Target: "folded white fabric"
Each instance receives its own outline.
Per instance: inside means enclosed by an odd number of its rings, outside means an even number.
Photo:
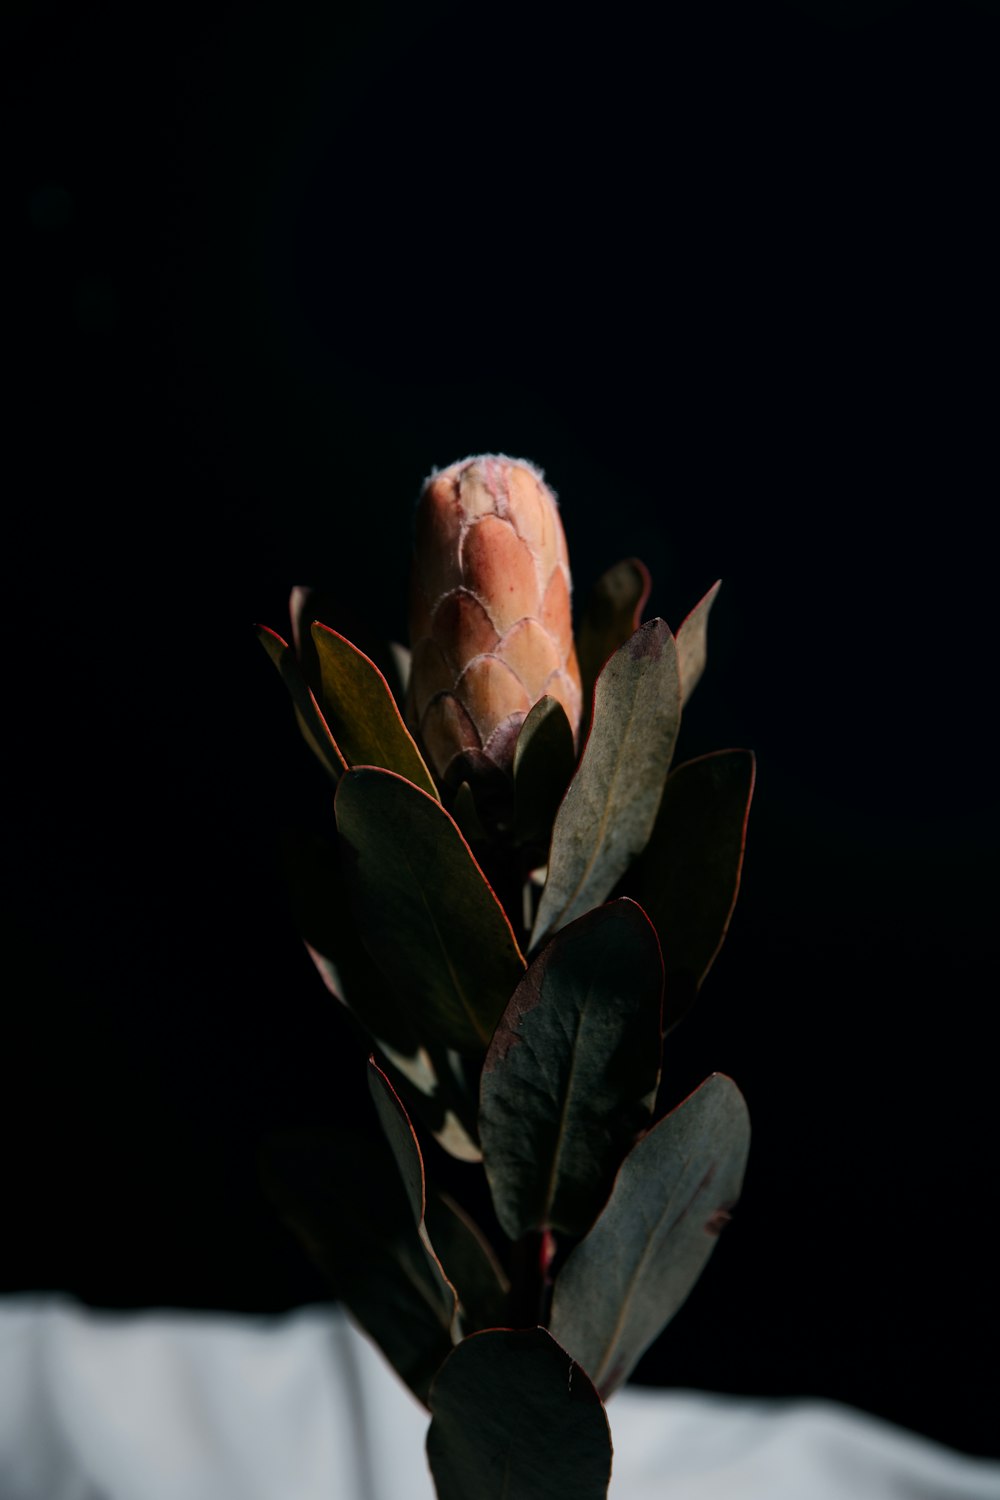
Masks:
[[[434,1500],[423,1449],[427,1415],[339,1310],[323,1306],[272,1319],[170,1312],[112,1313],[84,1309],[64,1299],[25,1297],[0,1302],[0,1500]],[[767,1402],[694,1393],[627,1388],[612,1399],[609,1410],[616,1452],[611,1500],[1000,1500],[1000,1465],[971,1459],[847,1409],[823,1402]]]

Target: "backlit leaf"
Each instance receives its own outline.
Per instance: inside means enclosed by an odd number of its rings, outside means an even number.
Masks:
[[[381,766],[404,777],[436,799],[438,794],[435,784],[412,737],[404,724],[386,679],[372,661],[343,637],[326,625],[313,623],[312,638],[318,657],[322,688],[322,704],[332,731],[348,764]]]
[[[268,627],[259,625],[255,627],[258,639],[278,671],[292,699],[299,728],[311,749],[335,781],[346,768],[346,762],[306,681],[300,665],[293,651],[279,635]]]

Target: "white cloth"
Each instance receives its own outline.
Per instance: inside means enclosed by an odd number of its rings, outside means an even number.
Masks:
[[[363,1336],[335,1308],[310,1308],[276,1319],[171,1312],[113,1313],[84,1309],[64,1299],[23,1297],[0,1302],[0,1500],[434,1500],[424,1455],[426,1415]],[[826,1402],[767,1401],[626,1387],[608,1406],[616,1453],[610,1500],[1000,1500],[1000,1464],[968,1458],[857,1412]]]

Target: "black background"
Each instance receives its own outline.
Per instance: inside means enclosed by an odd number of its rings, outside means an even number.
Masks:
[[[655,576],[650,609],[675,625],[719,574],[709,671],[692,704],[681,755],[737,743],[755,747],[760,768],[743,890],[727,947],[666,1061],[671,1098],[716,1067],[736,1076],[756,1130],[743,1206],[696,1292],[639,1372],[647,1380],[741,1392],[821,1395],[850,1402],[971,1451],[996,1452],[994,941],[998,811],[992,735],[996,409],[997,10],[986,3],[722,4],[650,8],[385,4],[363,6],[14,7],[7,19],[14,242],[25,251],[6,281],[14,332],[4,508],[10,895],[4,905],[4,1204],[0,1289],[64,1289],[96,1305],[281,1310],[325,1293],[258,1191],[256,1153],[273,1128],[347,1118],[367,1106],[361,1067],[292,930],[275,861],[280,827],[325,816],[327,788],[296,734],[281,684],[251,635],[255,619],[284,630],[290,585],[321,582],[377,632],[403,638],[411,505],[424,474],[467,453],[497,449],[536,460],[560,495],[579,596],[612,560],[638,553]]]

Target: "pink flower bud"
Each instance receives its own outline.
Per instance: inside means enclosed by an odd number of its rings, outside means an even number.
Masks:
[[[473,767],[509,769],[521,724],[534,703],[547,693],[562,703],[576,737],[581,713],[581,680],[572,636],[568,553],[554,495],[535,466],[495,454],[461,460],[427,479],[418,504],[410,618],[413,653],[407,712],[440,779],[452,778]]]

